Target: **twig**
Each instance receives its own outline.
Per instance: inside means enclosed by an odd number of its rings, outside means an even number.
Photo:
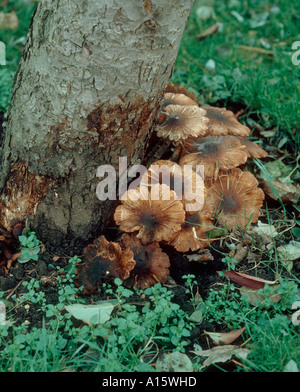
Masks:
[[[21,284],[23,282],[23,278],[12,290],[7,296],[6,299],[8,300],[18,288]]]
[[[245,369],[250,370],[252,370],[250,368],[243,364],[237,361],[232,359],[232,361],[233,363],[245,368]]]
[[[262,54],[268,55],[273,57],[274,55],[273,51],[264,49],[263,48],[253,47],[242,45],[241,46],[240,44],[239,49],[251,52],[256,52]]]

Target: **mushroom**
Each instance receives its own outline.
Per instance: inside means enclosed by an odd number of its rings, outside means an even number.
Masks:
[[[204,175],[205,183],[209,185],[213,181],[217,178],[219,171],[226,171],[245,163],[247,160],[247,153],[244,151],[246,147],[242,145],[236,137],[232,136],[206,136],[208,137],[198,138],[194,140],[189,139],[189,140],[184,146],[185,149],[195,151],[197,152],[187,154],[181,157],[179,161],[180,166],[189,165],[193,165],[198,173],[196,166],[204,165]]]
[[[211,107],[202,106],[200,107],[206,110],[206,116],[209,120],[208,125],[208,130],[207,134],[219,136],[224,135],[244,136],[245,137],[250,135],[250,129],[246,126],[241,124],[236,118],[233,112],[225,108]]]
[[[266,158],[268,155],[269,154],[256,143],[249,140],[248,138],[237,136],[237,137],[241,144],[245,146],[245,151],[247,154],[248,158],[255,158],[259,159],[262,158]]]
[[[197,212],[192,215],[186,217],[185,223],[182,226],[182,228],[179,232],[175,233],[171,240],[168,243],[173,246],[177,251],[182,252],[194,251],[205,248],[214,240],[205,236],[205,232],[206,233],[214,228],[212,217],[205,213],[201,212]]]
[[[169,83],[165,91],[166,95],[168,93],[183,94],[193,100],[194,102],[198,103],[198,100],[193,92],[188,91],[188,88],[184,86],[179,85],[175,86],[175,84]]]
[[[83,292],[87,294],[95,293],[104,282],[117,278],[123,280],[128,278],[132,269],[134,268],[135,264],[133,257],[133,252],[129,249],[122,249],[118,243],[110,242],[102,235],[91,244],[90,244],[84,249],[83,254],[85,261],[84,263],[78,264],[76,274],[75,280],[74,280],[77,287],[84,286]]]
[[[156,131],[158,136],[173,142],[178,142],[185,139],[189,137],[193,137],[202,136],[206,135],[207,131],[208,118],[206,116],[206,110],[205,110],[197,106],[169,105],[165,107],[163,114],[165,117],[163,122],[157,126]]]
[[[141,186],[151,187],[156,184],[164,184],[170,187],[176,194],[177,199],[180,199],[183,205],[185,211],[189,214],[199,210],[203,207],[206,191],[202,177],[191,168],[186,167],[182,167],[178,164],[167,160],[160,160],[153,163],[148,170],[141,178]]]
[[[141,186],[136,189],[129,189],[122,197],[121,204],[115,209],[114,217],[116,224],[120,226],[120,229],[126,232],[133,232],[138,231],[137,238],[141,239],[143,244],[154,241],[168,241],[175,232],[180,230],[181,226],[185,218],[185,213],[181,201],[177,200],[175,192],[167,186],[163,184],[155,184],[149,192],[147,187]]]
[[[191,98],[184,94],[178,93],[173,93],[169,92],[164,94],[163,104],[162,107],[164,108],[169,105],[173,105],[192,106],[198,106],[197,102]]]
[[[244,172],[238,168],[234,168],[229,173],[221,174],[218,178],[211,186],[209,190],[208,195],[205,201],[205,210],[216,213],[215,214],[217,221],[228,229],[234,231],[238,228],[245,229],[248,225],[257,221],[260,214],[259,208],[262,207],[264,199],[264,192],[258,186],[258,182],[254,176],[254,175],[249,172]]]
[[[125,286],[131,287],[135,286],[139,289],[144,289],[152,286],[158,283],[165,283],[169,274],[169,269],[170,263],[168,255],[164,253],[157,242],[153,242],[149,244],[145,245],[133,234],[124,233],[121,238],[120,243],[122,248],[129,249],[133,252],[135,262],[136,262],[135,266],[131,272],[129,277],[124,282]]]
[[[21,255],[21,252],[16,252],[17,243],[16,241],[23,231],[25,227],[25,223],[17,219],[13,219],[10,223],[11,231],[9,232],[0,227],[0,267],[2,270],[2,275],[6,276],[9,269],[16,263],[18,259]]]

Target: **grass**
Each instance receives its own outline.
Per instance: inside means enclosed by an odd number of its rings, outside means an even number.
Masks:
[[[22,50],[23,50],[26,40],[32,15],[36,5],[34,2],[27,0],[15,0],[13,1],[9,0],[7,5],[2,6],[0,11],[5,13],[14,12],[18,15],[19,25],[16,30],[0,30],[0,41],[4,42],[6,47],[6,65],[4,66],[0,65],[0,111],[4,112],[7,110],[10,100],[10,96],[13,84],[14,76],[18,68],[19,63]],[[1,6],[1,0],[0,5]]]
[[[200,337],[194,338],[193,331],[197,327],[203,330],[203,322],[221,331],[247,327],[243,335],[244,343],[252,353],[237,366],[237,371],[281,372],[291,359],[300,370],[300,352],[299,327],[292,322],[292,306],[299,298],[299,279],[283,265],[276,251],[277,246],[299,238],[299,208],[295,203],[288,206],[279,198],[279,207],[264,210],[265,221],[279,232],[269,248],[255,238],[251,238],[251,251],[259,256],[258,264],[246,266],[257,274],[266,272],[280,278],[282,300],[276,304],[268,295],[272,287],[261,293],[265,298],[262,304],[251,304],[230,281],[225,279],[207,290],[206,298],[200,299],[193,276],[186,276],[183,294],[189,307],[182,308],[176,301],[172,289],[158,285],[146,291],[128,290],[119,283],[105,287],[105,295],[118,303],[107,322],[95,325],[74,319],[66,310],[67,305],[79,303],[90,305],[90,301],[74,284],[73,258],[67,268],[53,270],[56,294],[50,299],[47,291],[36,278],[26,278],[19,295],[13,295],[7,299],[7,293],[0,293],[0,299],[6,303],[8,320],[13,324],[0,326],[0,372],[57,371],[123,371],[155,371],[155,361],[161,352],[179,351],[188,354]],[[172,81],[187,86],[195,93],[202,104],[231,107],[243,111],[238,119],[247,124],[255,124],[252,137],[268,146],[279,146],[292,183],[299,181],[298,158],[300,141],[299,132],[300,113],[298,108],[300,67],[292,64],[292,43],[299,40],[299,27],[300,11],[295,2],[278,1],[275,7],[270,0],[232,0],[227,2],[207,0],[206,4],[214,4],[214,13],[205,20],[199,18],[199,8],[205,1],[196,1],[182,40]],[[0,31],[0,40],[6,43],[7,66],[0,66],[0,111],[5,112],[8,107],[13,80],[24,45],[35,3],[27,0],[8,1],[1,11],[17,13],[20,23],[17,31]],[[197,36],[217,21],[222,26],[218,32],[200,41]],[[224,245],[221,252],[225,268],[239,268]],[[37,315],[37,326],[17,319],[18,311],[26,314],[27,310]],[[261,161],[255,161],[253,169],[257,174],[264,173],[272,187],[272,179]],[[224,239],[232,248],[241,241],[241,237],[224,234]],[[259,136],[259,128],[275,131],[271,137],[265,138]],[[192,358],[195,372],[201,365],[201,359]],[[271,160],[278,160],[278,156],[271,150]],[[189,318],[195,311],[198,323]],[[25,261],[33,255],[28,249]]]
[[[202,104],[221,105],[227,107],[233,104],[242,105],[246,110],[240,118],[246,122],[250,116],[255,117],[259,124],[268,129],[276,128],[276,132],[269,143],[279,143],[282,139],[286,138],[284,145],[288,148],[299,149],[299,127],[300,115],[298,105],[300,93],[299,88],[300,66],[294,66],[291,59],[293,52],[291,47],[294,42],[299,40],[299,27],[300,12],[295,2],[279,1],[272,7],[272,2],[264,0],[228,1],[215,0],[217,1],[196,1],[182,40],[172,80],[176,83],[182,84],[193,89]],[[207,20],[201,20],[197,15],[197,9],[202,4],[214,4],[214,15]],[[196,36],[215,23],[220,23],[222,27],[220,31],[199,41]],[[209,60],[214,60],[216,69],[210,70],[205,66]],[[233,13],[237,13],[244,19],[241,23]],[[272,52],[261,53],[260,49]]]
[[[21,296],[6,302],[10,313],[14,313],[20,308],[38,312],[42,327],[32,327],[25,321],[13,327],[1,324],[0,347],[0,372],[50,372],[54,371],[113,372],[155,372],[154,365],[159,353],[177,351],[188,354],[192,347],[191,332],[196,325],[190,318],[195,309],[199,314],[199,305],[189,312],[183,311],[173,299],[174,295],[171,290],[158,284],[146,290],[127,290],[119,280],[113,286],[107,285],[105,289],[106,295],[117,299],[114,311],[108,321],[100,323],[81,322],[65,310],[68,304],[84,303],[89,306],[90,301],[80,294],[80,288],[75,288],[73,283],[74,269],[58,269],[58,299],[55,304],[47,302],[47,297],[37,279],[30,279],[23,284],[26,289]],[[220,290],[211,289],[209,295],[204,301],[198,298],[203,314],[203,319],[220,325],[224,328],[237,329],[246,326],[244,340],[251,343],[246,346],[251,349],[251,354],[237,370],[266,371],[281,371],[291,358],[300,367],[299,331],[289,318],[291,305],[297,294],[297,287],[293,282],[286,280],[281,283],[283,300],[277,304],[266,299],[253,307],[246,298],[242,296],[231,282],[225,283]],[[186,276],[186,292],[188,301],[195,305],[195,296],[191,290],[195,276]],[[193,359],[193,365],[195,372],[201,364]],[[74,267],[79,260],[73,258],[68,263]],[[10,323],[14,323],[14,316],[9,316]]]

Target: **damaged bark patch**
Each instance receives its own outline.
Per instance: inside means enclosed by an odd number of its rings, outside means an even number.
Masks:
[[[142,158],[143,154],[145,141],[150,133],[154,120],[157,116],[159,105],[159,99],[146,101],[138,95],[135,101],[128,104],[109,105],[105,104],[97,107],[88,115],[87,120],[88,125],[87,127],[88,131],[96,130],[99,136],[99,144],[104,148],[114,149],[120,152],[120,146],[126,147],[125,155],[129,158]]]
[[[153,12],[151,2],[151,0],[144,0],[144,10],[149,13],[152,13]]]
[[[21,221],[27,216],[34,216],[40,203],[43,201],[47,193],[48,188],[54,185],[55,181],[49,177],[30,173],[25,163],[17,163],[12,166],[6,182],[6,185],[0,199],[0,225],[8,230],[10,229],[12,220],[17,219]]]

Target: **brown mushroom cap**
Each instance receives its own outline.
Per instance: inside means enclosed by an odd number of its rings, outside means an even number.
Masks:
[[[131,235],[124,233],[121,238],[121,247],[129,249],[134,253],[135,266],[131,272],[129,277],[124,282],[124,284],[130,287],[136,286],[139,289],[144,289],[152,286],[158,283],[165,283],[169,274],[169,269],[170,263],[168,255],[164,253],[157,242],[153,242],[144,246],[141,241],[132,234]]]
[[[179,163],[181,166],[186,165],[192,165],[195,167],[198,165],[204,165],[204,171],[205,183],[209,184],[216,179],[220,171],[226,171],[245,163],[247,160],[247,155],[245,152],[245,146],[242,146],[238,139],[233,136],[209,136],[195,139],[195,143],[189,142],[183,146],[188,150],[194,149],[198,151],[196,152],[185,155],[180,158]]]
[[[248,158],[258,158],[256,159],[266,158],[268,155],[269,154],[256,143],[249,140],[248,138],[242,137],[237,136],[237,137],[241,144],[245,146],[245,151],[247,154]]]
[[[158,137],[162,137],[162,138],[177,142],[180,140],[183,140],[189,137],[198,136],[203,136],[207,133],[207,129],[208,119],[206,116],[206,111],[198,106],[169,105],[165,107],[163,114],[165,116],[164,120],[162,124],[158,125],[156,129]]]
[[[174,233],[180,229],[185,217],[185,213],[181,201],[177,200],[175,192],[167,186],[163,184],[157,184],[152,187],[150,191],[145,187],[139,187],[139,189],[132,189],[127,191],[122,199],[122,204],[117,207],[114,214],[114,218],[117,225],[119,225],[121,230],[128,232],[138,231],[137,238],[141,239],[144,244],[154,241],[168,241]]]
[[[203,207],[206,191],[202,177],[193,170],[192,168],[182,167],[178,164],[167,160],[160,160],[153,163],[142,177],[141,182],[141,186],[151,187],[156,184],[164,184],[170,187],[176,194],[177,199],[181,201],[185,210],[188,214],[192,214],[196,211],[198,211]]]
[[[205,203],[205,208],[209,211],[214,212],[219,223],[228,229],[234,231],[238,228],[245,229],[249,224],[257,221],[260,215],[259,207],[260,209],[262,207],[264,199],[264,192],[258,186],[258,182],[254,176],[254,175],[249,172],[244,172],[238,168],[236,168],[227,173],[220,175],[210,188]]]
[[[184,86],[179,85],[175,86],[175,84],[169,83],[165,91],[165,93],[172,93],[179,94],[183,94],[190,98],[197,103],[198,103],[198,100],[193,92],[188,91],[188,88]]]
[[[128,249],[122,250],[119,244],[107,241],[104,236],[100,236],[98,239],[94,240],[93,244],[89,244],[84,250],[83,255],[86,261],[82,264],[78,264],[76,274],[75,283],[77,287],[84,286],[83,292],[87,294],[95,293],[105,280],[106,281],[116,278],[123,280],[128,278],[132,269],[134,268],[135,264],[132,251]]]
[[[198,212],[186,217],[186,221],[182,226],[182,228],[179,232],[175,233],[171,240],[168,243],[173,246],[177,251],[182,252],[194,251],[205,248],[214,240],[205,236],[205,232],[206,233],[214,228],[213,222],[212,218],[208,215],[202,212]]]
[[[173,105],[192,106],[198,106],[197,102],[191,98],[184,94],[176,93],[165,93],[164,95],[163,104],[163,108],[164,108],[169,105]]]
[[[250,135],[250,129],[244,125],[241,124],[235,117],[233,112],[224,108],[212,107],[200,106],[207,111],[206,115],[209,121],[208,124],[208,130],[207,134],[219,136],[224,135],[244,136],[245,137]]]

